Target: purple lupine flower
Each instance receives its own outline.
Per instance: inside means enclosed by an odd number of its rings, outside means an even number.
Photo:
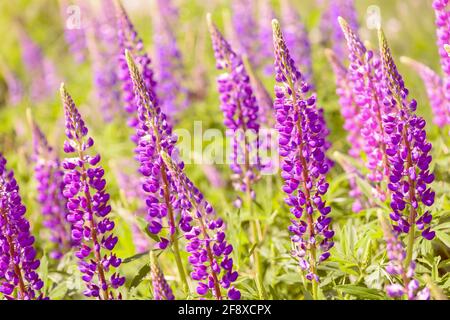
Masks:
[[[211,289],[217,299],[221,299],[220,285],[228,290],[229,298],[236,298],[241,295],[236,289],[230,286],[236,279],[238,273],[232,272],[232,261],[228,256],[233,249],[225,241],[222,229],[222,223],[207,216],[213,212],[212,207],[204,200],[203,196],[183,173],[183,162],[178,163],[175,169],[171,162],[164,161],[163,157],[175,156],[177,152],[175,145],[176,139],[172,134],[171,129],[159,107],[155,107],[141,75],[129,52],[125,51],[136,96],[138,100],[140,125],[137,134],[140,138],[138,149],[141,166],[140,171],[145,177],[143,188],[147,193],[149,231],[154,234],[160,234],[163,227],[168,226],[170,239],[175,251],[178,247],[176,233],[179,228],[190,242],[188,250],[191,254],[190,262],[194,265],[194,270],[191,276],[194,280],[200,281],[207,280],[207,284],[200,282],[196,291],[201,295],[205,295]],[[168,245],[169,241],[161,236],[160,248],[164,249]],[[180,276],[184,277],[183,266],[179,265]],[[191,226],[192,220],[199,222],[196,227]],[[215,237],[211,237],[209,231],[214,232]],[[219,279],[220,272],[223,271],[223,277]],[[176,223],[176,213],[179,218],[178,223]],[[182,264],[178,260],[177,264]],[[181,259],[176,256],[177,260]]]
[[[65,0],[61,4],[61,15],[62,21],[64,25],[64,36],[67,43],[69,47],[69,50],[78,64],[84,61],[86,57],[86,49],[87,47],[85,29],[83,25],[84,21],[83,19],[85,10],[84,6],[80,9],[80,5],[85,3],[81,2],[77,3],[77,5],[70,4]],[[73,15],[78,15],[79,13],[80,17],[76,17]],[[80,18],[76,20],[70,18]]]
[[[259,108],[251,86],[249,77],[240,56],[236,54],[217,28],[212,22],[209,14],[208,21],[216,62],[216,68],[224,71],[217,79],[218,89],[220,96],[221,106],[224,116],[224,125],[229,129],[227,133],[232,135],[232,145],[231,164],[230,166],[234,173],[233,178],[235,189],[245,192],[251,192],[251,186],[258,178],[258,173],[261,168],[259,156],[258,152],[260,144],[258,136],[260,127],[258,116]],[[249,133],[255,133],[257,137],[250,137]]]
[[[425,120],[415,114],[417,106],[417,101],[408,99],[409,90],[405,87],[403,79],[398,71],[383,32],[379,29],[379,36],[383,76],[386,89],[385,96],[385,104],[390,104],[391,112],[383,118],[388,136],[388,145],[386,151],[391,169],[388,187],[391,192],[391,207],[393,211],[390,215],[394,225],[394,229],[398,232],[408,233],[412,240],[409,245],[408,261],[411,261],[415,226],[422,231],[422,236],[429,240],[434,239],[435,231],[430,231],[431,213],[425,209],[434,203],[435,192],[427,186],[433,182],[434,174],[428,170],[433,157],[429,154],[433,145],[426,140]],[[419,207],[421,202],[424,207]]]
[[[32,100],[36,102],[42,101],[52,96],[58,82],[58,77],[56,73],[55,67],[51,61],[46,57],[44,55],[41,49],[29,36],[26,31],[19,27],[19,39],[22,51],[22,59],[27,71],[27,73],[31,80],[30,87],[30,95]]]
[[[388,164],[387,145],[387,135],[385,126],[383,120],[384,115],[389,111],[383,99],[384,98],[381,64],[380,59],[371,50],[367,50],[357,34],[343,18],[339,17],[339,23],[345,36],[350,54],[349,55],[350,64],[348,70],[348,78],[352,93],[353,98],[356,104],[355,113],[357,113],[355,120],[355,124],[360,132],[362,140],[362,149],[367,156],[366,165],[369,170],[368,179],[376,183],[375,188],[376,195],[382,200],[386,198],[385,191],[379,186],[385,177],[389,177],[390,167]]]
[[[112,207],[108,204],[110,196],[105,190],[106,182],[104,178],[104,169],[99,165],[100,155],[88,155],[88,149],[92,147],[94,143],[93,139],[88,136],[88,130],[71,97],[62,83],[61,88],[61,97],[64,107],[65,121],[65,131],[67,138],[64,144],[64,151],[68,154],[73,154],[73,157],[66,157],[63,163],[64,173],[64,195],[68,200],[67,207],[69,211],[67,219],[72,225],[72,241],[78,250],[75,254],[79,260],[79,270],[83,274],[82,279],[85,283],[87,289],[83,292],[85,296],[105,300],[121,298],[121,293],[116,294],[115,290],[124,284],[125,278],[115,272],[108,278],[108,273],[121,265],[121,260],[112,252],[119,239],[113,233],[115,223],[107,217]]]
[[[221,174],[213,164],[211,164],[205,163],[201,165],[203,171],[205,175],[212,187],[217,188],[221,188],[225,186],[225,183],[221,175]]]
[[[346,58],[348,52],[346,49],[344,42],[344,34],[338,22],[338,17],[344,18],[348,23],[352,30],[358,30],[358,26],[357,13],[354,4],[354,0],[328,0],[328,6],[321,19],[320,28],[322,37],[325,37],[325,41],[331,41],[332,48],[341,62]]]
[[[41,291],[43,283],[36,271],[40,264],[40,260],[36,258],[36,251],[33,245],[35,239],[30,233],[30,224],[24,216],[26,209],[22,202],[19,192],[19,187],[12,171],[7,170],[6,165],[7,161],[0,152],[0,262],[0,292],[8,299],[21,299],[26,300],[43,298]]]
[[[424,83],[433,113],[433,121],[437,126],[441,128],[450,123],[450,100],[446,99],[444,91],[444,87],[442,78],[431,69],[427,66],[421,63],[409,58],[405,57],[401,57],[401,61],[411,67],[414,71],[418,73]]]
[[[231,5],[232,9],[232,23],[234,31],[236,35],[235,39],[238,43],[234,44],[237,46],[239,53],[247,55],[254,65],[258,65],[259,64],[257,60],[258,54],[257,30],[258,30],[254,15],[255,15],[255,0],[233,0]]]
[[[150,273],[152,282],[153,296],[153,300],[174,300],[175,298],[171,288],[167,282],[157,260],[156,256],[153,251],[150,251]]]
[[[156,83],[153,78],[153,72],[150,66],[151,60],[146,52],[142,41],[139,37],[123,6],[119,3],[117,10],[119,29],[118,36],[121,53],[119,55],[119,78],[122,82],[123,93],[123,97],[125,105],[125,110],[129,115],[128,124],[133,128],[138,127],[139,123],[137,114],[138,110],[131,77],[129,72],[125,55],[125,51],[128,50],[135,57],[136,61],[140,67],[145,85],[149,93],[151,99],[156,107],[158,103],[155,91]],[[132,139],[137,145],[139,137],[133,135]]]
[[[238,272],[233,270],[233,261],[230,256],[233,250],[233,246],[226,241],[225,226],[223,220],[215,216],[213,207],[207,201],[201,192],[183,172],[184,164],[182,161],[176,161],[163,151],[162,156],[163,160],[167,167],[172,173],[173,180],[176,180],[180,188],[180,204],[182,217],[180,223],[180,228],[183,230],[185,238],[189,241],[185,248],[190,253],[189,261],[193,268],[191,274],[191,278],[198,282],[196,292],[202,296],[207,295],[210,291],[216,299],[221,300],[222,298],[221,288],[226,289],[229,298],[233,300],[240,299],[240,291],[231,285],[238,278]]]
[[[120,117],[122,113],[122,102],[120,82],[118,75],[117,57],[120,52],[116,28],[117,20],[115,8],[111,0],[102,0],[101,12],[93,13],[89,18],[90,23],[86,33],[88,47],[91,58],[95,96],[104,120],[108,122],[112,120],[116,117]]]
[[[173,122],[178,113],[184,110],[189,105],[188,96],[188,90],[183,84],[183,65],[182,56],[177,44],[177,40],[173,29],[176,25],[178,16],[176,8],[171,4],[169,0],[161,0],[156,1],[158,9],[156,13],[153,17],[153,33],[155,72],[158,84],[157,91],[158,99],[160,100],[162,110]],[[173,14],[168,17],[167,14]]]
[[[443,73],[443,81],[444,85],[443,90],[445,94],[448,103],[450,103],[450,56],[445,48],[445,46],[450,44],[450,0],[434,0],[433,5],[436,17],[435,23],[437,27],[436,31],[437,37],[437,43],[440,57],[441,61],[441,65]],[[446,106],[450,109],[449,105]]]
[[[50,232],[50,240],[56,245],[50,255],[54,259],[60,259],[71,247],[71,239],[70,232],[67,226],[66,219],[68,211],[67,208],[67,201],[63,194],[64,185],[63,180],[63,173],[60,161],[55,151],[49,144],[45,136],[36,123],[30,119],[32,128],[33,144],[33,161],[35,165],[35,178],[37,182],[37,199],[40,204],[44,220],[43,224]]]
[[[270,76],[273,74],[273,63],[271,63],[272,57],[272,50],[273,50],[271,42],[272,36],[271,22],[276,16],[270,3],[270,1],[259,1],[258,6],[258,35],[259,43],[257,52],[258,56],[257,62],[253,57],[248,57],[258,64],[257,67],[260,67],[262,64],[263,70],[265,75]]]
[[[398,239],[398,234],[392,231],[384,217],[380,213],[379,218],[381,223],[386,244],[386,250],[389,261],[386,267],[386,270],[390,275],[399,277],[401,283],[393,283],[387,286],[386,287],[386,291],[389,296],[393,298],[402,298],[405,296],[410,300],[430,300],[430,293],[428,288],[426,287],[419,291],[419,282],[414,277],[416,263],[412,260],[406,269],[404,265],[406,257],[406,252],[403,246],[402,241]]]
[[[281,2],[281,17],[283,28],[283,33],[287,46],[290,50],[292,57],[297,63],[307,83],[312,84],[313,77],[311,55],[311,46],[306,28],[302,20],[295,7],[291,4],[290,0],[285,0]]]
[[[300,267],[307,272],[306,279],[318,281],[317,268],[318,264],[330,256],[329,250],[334,244],[332,240],[334,233],[331,229],[331,219],[329,215],[331,209],[322,198],[329,188],[325,176],[329,170],[330,166],[326,159],[324,147],[327,130],[326,126],[321,119],[320,111],[316,105],[316,96],[308,94],[309,86],[304,80],[301,73],[297,69],[284,40],[278,21],[272,21],[273,29],[273,39],[275,50],[275,59],[276,81],[274,106],[276,111],[277,129],[279,133],[279,152],[282,159],[282,176],[284,180],[283,190],[287,195],[285,202],[290,206],[293,216],[289,230],[292,234],[291,238],[296,248],[293,253],[299,260]]]
[[[0,62],[0,68],[3,77],[6,83],[7,88],[8,92],[7,103],[12,106],[16,106],[22,101],[24,92],[23,84],[17,75],[4,64]]]

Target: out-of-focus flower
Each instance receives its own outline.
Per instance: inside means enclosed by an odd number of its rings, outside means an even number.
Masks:
[[[150,251],[150,274],[152,282],[153,296],[153,300],[174,300],[175,298],[173,294],[172,290],[166,280],[162,271],[160,267],[154,251]]]
[[[87,12],[85,5],[81,6],[85,2],[81,1],[77,1],[76,5],[70,3],[66,0],[61,2],[61,15],[62,21],[64,25],[64,35],[65,39],[74,58],[77,63],[80,63],[84,61],[86,57],[86,51],[87,47],[86,38],[85,27],[84,23],[87,22],[82,18],[86,15],[83,14]],[[71,16],[77,18],[75,22],[80,25],[73,25],[68,22],[72,21],[70,15],[75,15],[79,14],[79,17]],[[78,10],[74,12],[71,10],[72,8]]]

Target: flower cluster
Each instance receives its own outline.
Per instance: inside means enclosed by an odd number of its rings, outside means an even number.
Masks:
[[[433,113],[433,121],[437,126],[441,128],[450,123],[450,108],[449,101],[445,96],[443,81],[439,75],[431,69],[425,65],[412,59],[404,57],[401,57],[401,61],[406,64],[419,74],[425,86],[430,103]]]
[[[44,217],[44,226],[50,230],[50,240],[55,244],[55,248],[49,255],[54,259],[59,259],[71,248],[71,240],[70,233],[66,225],[66,217],[68,212],[66,207],[67,201],[63,195],[63,173],[59,159],[53,148],[49,145],[45,136],[36,123],[31,120],[32,131],[33,135],[33,161],[35,165],[35,178],[38,184],[37,189],[38,194],[37,199],[41,206],[42,213]]]
[[[232,0],[232,23],[236,39],[232,39],[237,41],[236,45],[240,53],[248,56],[253,64],[258,65],[257,57],[259,56],[257,52],[258,48],[257,41],[254,40],[258,38],[257,31],[257,23],[254,18],[256,0]]]
[[[271,63],[272,53],[272,48],[271,41],[272,33],[270,21],[276,17],[275,13],[269,1],[261,1],[257,4],[259,5],[257,9],[258,13],[258,30],[257,28],[259,42],[257,43],[258,45],[257,56],[252,57],[252,62],[258,64],[255,66],[259,67],[261,66],[265,75],[270,76],[273,74],[273,64]]]
[[[5,80],[8,91],[8,103],[12,106],[16,106],[22,101],[24,92],[23,84],[17,74],[8,68],[7,66],[0,63],[0,69]]]
[[[431,213],[418,204],[422,203],[427,208],[434,203],[435,192],[427,186],[434,181],[434,174],[430,172],[429,167],[432,160],[430,153],[432,145],[427,141],[425,127],[426,123],[424,119],[416,115],[417,101],[408,99],[409,90],[405,87],[403,79],[398,71],[383,33],[379,29],[379,37],[381,52],[383,79],[386,86],[384,104],[389,105],[392,111],[383,118],[385,128],[388,138],[386,151],[391,169],[388,186],[391,192],[391,200],[390,204],[393,211],[390,216],[393,221],[395,230],[399,232],[409,233],[413,238],[415,224],[422,232],[422,236],[429,240],[434,238],[435,232],[430,230],[429,225],[432,218]]]
[[[79,269],[83,274],[82,278],[87,288],[83,293],[89,297],[94,297],[105,300],[121,298],[121,294],[116,295],[114,291],[125,283],[125,278],[114,272],[108,280],[106,273],[119,267],[121,260],[112,252],[119,239],[112,233],[115,223],[107,217],[112,207],[108,204],[110,196],[105,190],[106,182],[104,178],[104,169],[99,165],[100,159],[100,154],[92,156],[87,154],[88,149],[93,146],[94,142],[92,138],[87,136],[88,130],[71,97],[61,84],[61,98],[64,106],[65,122],[65,131],[67,138],[64,144],[64,151],[68,154],[74,154],[74,156],[66,158],[63,162],[64,174],[64,195],[68,200],[67,207],[69,211],[67,219],[72,225],[72,239],[74,244],[78,249],[76,255],[79,260]]]
[[[68,0],[64,0],[61,4],[61,18],[64,25],[64,35],[65,39],[74,58],[77,63],[80,63],[84,61],[86,57],[86,49],[87,45],[86,40],[86,35],[84,27],[85,21],[81,19],[85,17],[79,11],[72,11],[72,9],[79,10],[83,12],[87,12],[84,7],[80,10],[78,6],[69,6]],[[79,14],[79,19],[69,19],[70,15],[76,15]],[[78,4],[84,4],[82,1]]]
[[[58,78],[55,67],[51,61],[46,57],[44,55],[40,47],[31,39],[26,31],[19,27],[19,39],[22,51],[22,59],[27,70],[27,74],[32,80],[30,83],[30,96],[33,101],[36,102],[42,101],[53,95],[54,90],[57,86]]]
[[[155,71],[158,84],[157,91],[158,98],[160,101],[163,112],[173,121],[177,113],[184,110],[189,104],[187,88],[183,86],[183,64],[182,57],[177,44],[177,40],[173,29],[175,25],[178,15],[175,8],[172,5],[169,0],[160,0],[156,2],[158,9],[153,17],[154,47],[154,51]],[[164,15],[172,12],[171,16]]]
[[[30,233],[30,224],[24,216],[26,209],[22,202],[19,192],[19,187],[12,171],[7,170],[6,165],[6,160],[0,152],[0,292],[8,299],[21,299],[26,300],[43,298],[41,291],[43,283],[36,271],[40,264],[40,260],[36,258],[36,251],[33,244],[35,239]]]
[[[349,84],[352,89],[352,95],[356,106],[352,111],[351,120],[355,133],[359,131],[361,137],[362,143],[361,147],[367,156],[366,165],[370,171],[368,175],[368,179],[376,183],[375,190],[376,194],[380,199],[385,200],[384,190],[379,185],[385,177],[389,177],[389,167],[387,162],[386,145],[386,130],[384,127],[383,118],[387,111],[388,107],[384,104],[383,97],[384,98],[381,64],[380,60],[372,51],[367,50],[355,31],[351,27],[343,18],[339,17],[339,23],[345,36],[350,54],[349,55],[350,64],[348,70],[348,76]],[[355,149],[354,154],[359,156],[359,150]]]
[[[312,84],[313,77],[311,55],[311,47],[307,31],[305,26],[295,7],[292,6],[289,0],[283,0],[281,8],[282,16],[283,33],[287,47],[291,49],[290,51],[293,59],[295,60],[299,67],[306,82]]]
[[[155,93],[156,83],[153,78],[153,72],[150,66],[151,60],[146,52],[142,41],[139,37],[123,6],[119,4],[117,11],[119,28],[118,35],[120,49],[119,60],[119,78],[122,82],[122,92],[125,105],[125,110],[129,115],[128,123],[130,127],[135,128],[139,127],[139,121],[137,116],[138,110],[137,101],[133,89],[133,83],[128,68],[127,62],[125,56],[125,51],[129,51],[134,56],[141,71],[144,82],[151,99],[156,107],[157,103],[157,99]],[[132,140],[137,144],[139,139],[136,135],[132,136]]]
[[[445,46],[450,44],[450,0],[434,0],[433,7],[435,11],[436,19],[436,25],[437,41],[443,74],[443,90],[447,100],[447,109],[450,109],[449,102],[450,104],[450,56],[446,50]]]
[[[273,29],[273,39],[275,50],[275,59],[276,81],[275,92],[276,98],[274,102],[277,123],[276,127],[279,132],[279,151],[282,158],[282,176],[284,180],[283,190],[287,195],[285,201],[290,207],[294,218],[291,219],[292,225],[288,228],[292,234],[291,238],[296,246],[295,256],[299,258],[301,268],[307,271],[306,279],[318,281],[317,264],[330,256],[329,250],[334,244],[332,240],[334,233],[330,228],[331,219],[329,215],[331,209],[323,199],[328,187],[325,177],[330,167],[325,154],[327,128],[316,105],[316,99],[314,95],[309,96],[309,85],[305,82],[301,73],[297,69],[284,40],[278,21],[272,21]],[[320,213],[316,220],[315,213]]]
[[[153,294],[153,300],[174,300],[175,298],[173,294],[172,290],[167,282],[161,269],[159,265],[154,251],[150,251],[150,273],[152,282]]]
[[[413,260],[406,269],[404,266],[406,255],[402,242],[398,238],[397,234],[393,233],[383,217],[380,216],[380,218],[384,235],[387,246],[386,247],[387,254],[389,261],[385,270],[392,276],[399,276],[401,280],[401,283],[394,283],[387,286],[386,289],[388,295],[393,298],[401,298],[405,296],[410,300],[429,300],[430,296],[430,293],[427,287],[419,291],[419,282],[414,277],[416,264]]]
[[[94,89],[97,103],[104,120],[108,122],[121,115],[122,107],[122,95],[120,85],[121,83],[118,76],[117,57],[120,51],[118,44],[118,37],[116,29],[117,19],[114,5],[111,0],[102,0],[101,12],[92,13],[89,20],[89,27],[86,32],[87,44],[91,59]]]
[[[240,56],[236,54],[217,28],[212,22],[209,14],[208,17],[208,23],[218,70],[223,70],[223,72],[217,79],[218,89],[220,96],[221,106],[224,116],[224,123],[228,129],[228,134],[232,134],[232,141],[231,168],[234,173],[233,181],[236,189],[245,192],[251,192],[251,186],[258,178],[258,173],[261,168],[259,153],[260,142],[258,137],[260,126],[258,116],[259,112],[259,108],[250,83],[250,79]]]
[[[240,299],[240,291],[230,285],[238,278],[238,272],[233,271],[233,261],[230,256],[233,250],[233,246],[226,241],[226,236],[224,231],[225,227],[223,220],[215,216],[213,208],[206,200],[201,192],[183,172],[184,164],[182,161],[175,162],[168,154],[163,152],[162,157],[169,170],[173,173],[172,176],[180,187],[180,205],[182,217],[180,223],[180,228],[183,230],[185,238],[189,241],[185,248],[190,255],[189,261],[193,268],[191,275],[192,279],[198,281],[197,289],[197,293],[202,296],[207,295],[210,290],[217,299],[222,299],[221,287],[227,289],[229,299]]]

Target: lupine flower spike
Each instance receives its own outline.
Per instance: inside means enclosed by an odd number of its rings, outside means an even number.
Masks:
[[[434,10],[436,18],[435,23],[437,28],[436,29],[437,41],[438,49],[441,61],[441,65],[443,73],[443,83],[444,87],[443,90],[447,100],[450,104],[450,56],[446,48],[450,43],[450,0],[434,0],[433,5]],[[447,107],[450,109],[450,106]]]
[[[301,72],[297,69],[284,40],[278,21],[273,19],[273,39],[275,51],[275,59],[276,81],[275,92],[276,98],[274,102],[277,122],[276,128],[279,132],[279,151],[282,158],[282,176],[284,180],[283,191],[288,195],[285,199],[286,204],[290,206],[293,215],[289,229],[292,234],[291,239],[295,248],[292,253],[298,260],[300,266],[306,273],[306,279],[313,282],[313,297],[317,299],[317,283],[319,279],[317,268],[319,263],[327,259],[330,255],[329,250],[334,244],[332,240],[334,233],[331,229],[331,220],[329,216],[331,209],[323,199],[328,189],[328,184],[325,177],[329,168],[323,148],[327,129],[321,120],[315,97],[308,94],[309,86],[304,80]]]
[[[36,251],[33,244],[35,239],[30,233],[30,224],[24,216],[26,209],[22,202],[19,192],[19,187],[12,171],[7,170],[6,165],[7,161],[0,152],[0,259],[0,293],[7,299],[20,299],[24,300],[39,299],[43,298],[41,291],[43,283],[36,271],[40,264],[40,260],[36,256]]]
[[[398,234],[392,231],[385,218],[379,213],[379,218],[383,231],[386,244],[386,250],[389,261],[385,270],[391,275],[399,278],[399,281],[386,286],[386,291],[389,296],[393,298],[402,298],[406,296],[408,300],[430,300],[430,290],[426,287],[419,291],[420,286],[418,281],[414,277],[416,265],[416,261],[411,261],[408,266],[403,266],[406,258],[406,252],[404,249],[402,241],[398,238]]]
[[[152,283],[153,295],[153,300],[174,300],[175,298],[171,288],[167,282],[161,269],[156,256],[152,249],[150,252],[150,274]]]
[[[56,245],[50,255],[53,259],[60,259],[71,247],[71,239],[70,232],[66,219],[68,211],[67,208],[67,201],[63,194],[64,185],[62,180],[64,175],[60,161],[55,151],[49,144],[45,136],[36,123],[32,120],[29,108],[26,113],[32,130],[33,142],[33,161],[35,165],[35,178],[37,182],[37,199],[40,204],[44,220],[43,224],[50,232],[50,240]]]
[[[121,294],[115,291],[124,284],[125,278],[112,271],[121,265],[121,259],[116,257],[113,250],[117,243],[118,239],[113,233],[115,224],[108,216],[112,207],[108,204],[110,196],[105,190],[106,182],[104,178],[104,169],[99,165],[100,155],[89,155],[88,150],[93,146],[94,142],[92,138],[88,136],[88,130],[70,95],[62,83],[61,88],[61,97],[64,108],[65,120],[65,131],[67,138],[63,145],[65,153],[74,155],[65,159],[63,163],[64,173],[64,195],[68,200],[67,207],[69,211],[67,219],[72,225],[72,239],[74,244],[78,249],[76,255],[79,260],[79,269],[83,275],[82,278],[87,288],[83,293],[88,297],[94,297],[102,300],[121,299]],[[109,278],[108,273],[113,273]]]
[[[246,201],[250,214],[254,219],[251,224],[253,242],[259,242],[262,234],[258,218],[253,215],[253,200],[255,196],[252,186],[259,178],[259,172],[262,168],[259,153],[260,146],[259,133],[260,125],[258,117],[259,108],[250,83],[250,79],[240,56],[236,54],[212,21],[209,13],[207,19],[216,61],[216,68],[224,71],[217,79],[218,89],[221,99],[221,106],[224,116],[224,124],[228,129],[226,133],[232,137],[231,169],[235,172],[232,178],[235,189],[246,194]],[[260,298],[265,297],[265,291],[262,281],[262,275],[260,270],[259,253],[255,249],[254,254],[256,280]]]
[[[384,117],[386,131],[389,135],[386,153],[388,154],[391,170],[388,187],[392,193],[390,205],[392,209],[390,216],[396,232],[408,234],[407,255],[405,262],[405,266],[409,265],[412,260],[416,226],[421,231],[424,238],[430,240],[434,238],[435,232],[430,230],[429,225],[432,219],[431,213],[426,209],[434,203],[435,193],[428,185],[434,181],[434,175],[429,169],[432,159],[430,153],[432,145],[427,141],[425,127],[426,123],[424,119],[416,115],[417,102],[413,99],[408,99],[408,91],[401,76],[398,71],[383,32],[380,28],[379,33],[380,53],[382,61],[383,79],[387,88],[385,94],[385,103],[390,105],[392,111]]]
[[[225,232],[225,226],[221,218],[216,218],[212,207],[206,200],[201,192],[183,172],[184,164],[182,161],[176,161],[163,151],[162,157],[167,167],[172,173],[173,179],[177,181],[181,193],[180,198],[182,214],[185,218],[183,228],[185,232],[185,237],[188,241],[186,249],[190,254],[189,261],[193,267],[191,274],[192,279],[198,281],[197,293],[201,295],[206,295],[210,290],[217,300],[222,300],[221,288],[227,289],[229,299],[240,299],[240,291],[230,285],[238,278],[238,273],[233,270],[233,261],[230,256],[233,250],[232,245],[227,243]]]
[[[76,6],[72,5],[66,0],[61,0],[61,19],[64,26],[64,36],[67,43],[70,51],[74,58],[77,63],[80,63],[84,61],[86,57],[86,50],[87,46],[86,43],[85,22],[85,17],[84,13],[87,12],[85,5],[80,9],[80,5],[85,3],[79,2]],[[72,16],[76,14],[80,15],[79,19],[70,19],[71,15]],[[71,11],[74,9],[80,11]]]
[[[380,59],[371,51],[367,50],[357,34],[343,18],[339,17],[338,20],[344,34],[350,54],[349,55],[350,64],[348,70],[348,78],[352,89],[352,93],[356,106],[353,110],[352,121],[354,121],[355,133],[359,130],[362,137],[362,149],[367,155],[366,165],[370,171],[367,178],[375,183],[374,195],[384,201],[386,197],[384,189],[380,184],[389,174],[388,156],[386,150],[387,148],[386,143],[387,135],[383,120],[383,116],[389,111],[383,100],[384,94],[382,87],[383,84]],[[356,155],[359,150],[355,150]]]
[[[146,195],[148,230],[159,237],[158,247],[163,250],[171,244],[184,290],[187,294],[189,289],[179,251],[178,238],[178,230],[183,224],[183,216],[177,223],[176,218],[180,208],[178,186],[171,176],[161,158],[161,151],[171,154],[175,147],[176,138],[172,133],[171,126],[167,123],[165,115],[155,103],[152,96],[129,51],[125,51],[125,54],[134,91],[138,108],[138,125],[136,133],[138,146],[136,150],[140,165],[140,172],[144,178],[142,187]]]
[[[442,128],[446,125],[450,124],[450,101],[446,99],[444,91],[444,86],[441,77],[437,74],[431,69],[425,65],[412,59],[405,57],[401,57],[401,62],[406,64],[419,74],[425,86],[430,103],[433,113],[433,120],[434,124],[441,128]]]

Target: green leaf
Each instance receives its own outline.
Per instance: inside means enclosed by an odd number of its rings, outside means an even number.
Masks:
[[[49,295],[48,295],[51,300],[55,300],[64,298],[68,290],[66,281],[63,281],[59,283],[50,291]]]
[[[444,232],[440,231],[436,231],[436,235],[438,239],[442,241],[447,247],[450,247],[450,235]]]
[[[141,257],[145,256],[149,254],[149,251],[144,251],[146,252],[139,253],[130,257],[126,258],[121,262],[124,263],[125,263],[125,264],[136,260],[141,258]]]
[[[40,275],[43,282],[44,282],[44,286],[42,290],[42,292],[46,293],[47,292],[48,284],[48,260],[45,251],[40,261],[39,272]]]
[[[338,290],[344,293],[349,294],[361,299],[381,300],[385,299],[385,295],[381,291],[374,289],[372,289],[355,285],[347,284],[349,285],[339,285],[335,287]]]
[[[150,266],[149,264],[145,264],[138,272],[136,276],[133,279],[130,286],[130,289],[138,286],[144,278],[150,271]]]

